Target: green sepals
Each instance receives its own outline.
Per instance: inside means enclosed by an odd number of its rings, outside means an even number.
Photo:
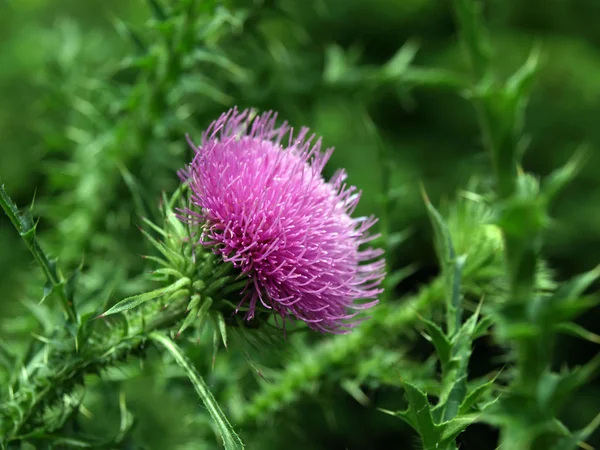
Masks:
[[[219,341],[219,332],[217,328],[213,328],[212,339],[212,347],[213,347],[211,363],[211,369],[214,370],[215,365],[218,352],[220,344]]]
[[[187,278],[183,278],[170,285],[148,292],[123,299],[107,311],[100,315],[99,318],[105,317],[114,314],[130,310],[146,302],[178,290],[183,287],[187,286],[192,282]]]
[[[163,243],[158,241],[154,238],[146,231],[142,229],[141,231],[144,235],[150,242],[167,260],[169,264],[173,267],[178,267],[178,268],[186,266],[186,259],[179,253],[169,247]]]
[[[212,295],[216,293],[222,289],[225,286],[232,281],[232,277],[226,276],[222,276],[220,277],[215,277],[216,279],[205,288],[205,293],[208,295]]]
[[[199,305],[201,298],[198,294],[196,297],[198,301],[197,303],[193,299],[188,307],[189,311],[184,321],[176,334],[176,337],[179,337],[183,331],[189,327],[193,323],[197,323],[197,325],[200,329],[204,323],[209,310],[213,303],[213,300],[209,297],[205,298],[203,302]]]
[[[171,276],[177,278],[184,278],[184,275],[179,271],[175,269],[168,267],[164,268],[158,269],[152,272],[152,274],[161,275]]]
[[[164,347],[174,358],[177,363],[181,366],[192,383],[199,397],[207,409],[216,425],[226,450],[240,450],[245,447],[238,435],[237,435],[206,384],[198,372],[187,358],[179,347],[170,339],[161,333],[153,332],[150,336],[152,340]]]
[[[161,228],[145,217],[142,217],[141,220],[147,225],[164,238],[167,238],[168,236],[167,232]]]
[[[225,320],[223,314],[219,312],[215,312],[211,315],[211,319],[213,320],[215,328],[218,329],[221,339],[226,350],[228,348],[227,343],[227,332]]]

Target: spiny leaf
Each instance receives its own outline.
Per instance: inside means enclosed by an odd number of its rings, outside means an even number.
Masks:
[[[185,286],[190,284],[190,280],[187,278],[183,278],[169,286],[157,289],[156,290],[133,296],[125,299],[119,302],[107,311],[99,316],[100,318],[121,312],[127,311],[136,307],[148,301],[159,297],[168,293],[173,292]]]
[[[428,336],[426,336],[433,344],[441,364],[442,372],[447,373],[450,363],[452,347],[450,341],[439,326],[427,319],[421,319],[427,330]]]
[[[460,291],[461,275],[466,260],[465,256],[457,257],[452,240],[449,229],[444,219],[430,201],[423,187],[422,193],[427,210],[434,232],[436,249],[446,283],[446,290],[445,295],[446,299],[447,333],[450,337],[456,332],[461,322],[462,312],[462,300]]]
[[[409,404],[409,408],[405,411],[398,414],[398,417],[402,418],[420,434],[426,447],[437,442],[441,433],[436,424],[434,423],[430,405],[426,394],[418,388],[412,384],[407,382],[402,382],[405,389],[405,394]]]
[[[578,299],[590,285],[600,277],[600,265],[589,271],[575,277],[563,284],[561,286],[551,297],[551,301],[556,304],[557,303],[569,302]]]
[[[547,371],[542,375],[538,384],[537,399],[542,408],[555,408],[562,404],[576,389],[588,382],[600,371],[600,353],[586,364],[563,373],[555,373]]]
[[[567,437],[563,438],[558,442],[552,446],[550,450],[575,450],[578,448],[587,448],[591,449],[593,447],[583,446],[581,442],[588,438],[600,425],[600,414],[598,414],[585,428],[572,434],[572,436]]]
[[[480,414],[470,414],[458,416],[447,422],[442,423],[443,431],[439,444],[446,445],[454,441],[458,435],[464,431],[467,427],[475,422],[480,418]]]
[[[479,400],[492,389],[497,378],[498,374],[494,378],[472,390],[467,394],[460,406],[458,413],[460,415],[465,415],[471,413],[471,411],[476,405]]]
[[[161,333],[153,332],[150,336],[150,338],[164,347],[174,358],[179,365],[183,368],[194,387],[201,400],[209,412],[215,423],[218,429],[226,450],[239,450],[244,448],[244,445],[239,437],[235,432],[233,428],[199,373],[185,356],[181,349],[170,339]]]
[[[472,335],[472,339],[475,340],[488,334],[490,328],[494,322],[494,318],[491,316],[483,316],[477,323],[474,330]]]
[[[582,147],[578,150],[564,166],[555,170],[546,177],[542,184],[542,195],[544,196],[546,203],[549,203],[564,187],[568,183],[575,178],[586,162],[586,149]]]

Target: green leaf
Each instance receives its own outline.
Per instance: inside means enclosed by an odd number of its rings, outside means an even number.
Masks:
[[[371,402],[369,398],[362,390],[359,383],[355,380],[349,379],[344,379],[340,381],[340,386],[352,397],[360,404],[365,407],[369,405]]]
[[[473,334],[472,339],[475,340],[488,334],[489,328],[494,324],[494,318],[490,316],[484,316],[479,321],[475,327]]]
[[[137,48],[139,52],[143,53],[147,53],[147,47],[139,35],[132,27],[122,20],[116,17],[112,18],[113,26],[114,26],[118,34],[124,38],[132,41]]]
[[[170,339],[161,333],[153,332],[150,336],[151,339],[160,344],[171,354],[179,365],[183,368],[194,387],[201,400],[209,412],[218,429],[226,450],[234,450],[243,449],[244,445],[238,435],[237,435],[206,384],[196,369],[185,356],[179,347]]]
[[[415,41],[409,40],[401,47],[391,59],[382,66],[382,71],[386,78],[394,80],[399,78],[408,68],[411,63],[414,59],[418,50],[418,45]]]
[[[148,2],[156,19],[160,21],[163,21],[167,19],[167,16],[162,5],[157,1],[159,0],[148,0]]]
[[[586,340],[593,343],[600,344],[600,335],[594,333],[577,324],[572,322],[558,324],[555,328],[556,331],[573,336]]]
[[[413,230],[409,229],[402,230],[404,231],[390,233],[387,238],[387,248],[391,251],[395,250],[402,244],[408,240],[413,234]]]
[[[407,382],[402,382],[405,389],[405,394],[409,404],[409,408],[405,411],[396,413],[396,415],[404,420],[418,432],[422,439],[425,447],[435,445],[439,440],[441,433],[438,426],[434,422],[429,402],[426,394],[415,386]]]
[[[580,148],[563,167],[555,170],[546,177],[543,181],[541,191],[545,199],[546,203],[549,203],[569,182],[575,178],[586,162],[586,148]]]
[[[130,297],[127,298],[119,302],[107,311],[99,316],[100,318],[121,312],[127,311],[136,307],[148,301],[178,290],[179,289],[190,284],[191,280],[187,278],[183,278],[166,287],[161,288],[148,292]]]
[[[12,370],[16,364],[17,358],[8,347],[5,342],[0,339],[0,365],[8,370]]]
[[[446,283],[446,290],[445,294],[447,311],[447,333],[450,337],[456,332],[461,322],[462,314],[462,300],[460,292],[461,275],[466,259],[463,255],[457,258],[448,226],[442,216],[435,208],[430,201],[426,193],[423,188],[422,192],[426,207],[434,232],[436,249]]]
[[[386,277],[384,281],[386,290],[392,290],[396,288],[398,284],[416,272],[417,268],[417,264],[410,264],[399,269],[394,271]]]
[[[451,356],[452,346],[450,341],[439,326],[427,319],[421,319],[427,330],[428,335],[426,337],[434,346],[441,365],[442,371],[444,374],[448,372]]]
[[[477,387],[467,394],[460,406],[458,413],[460,415],[464,415],[472,413],[472,409],[476,407],[476,405],[481,398],[489,392],[490,392],[493,387],[498,375],[496,375],[493,379]]]
[[[441,438],[442,445],[446,445],[453,442],[459,434],[463,432],[467,427],[475,422],[480,418],[480,414],[470,414],[459,416],[447,422],[442,423],[443,431]]]
[[[600,425],[600,414],[598,414],[585,428],[572,434],[572,436],[566,437],[559,440],[556,444],[552,446],[550,450],[575,450],[579,448],[586,448],[581,445],[581,442],[585,441]]]
[[[600,353],[594,357],[594,358],[584,365],[561,373],[555,373],[547,371],[542,375],[538,386],[537,399],[541,408],[557,410],[572,393],[578,388],[593,379],[600,371]]]
[[[589,271],[573,278],[567,282],[562,284],[558,290],[551,296],[551,302],[555,304],[570,302],[579,299],[588,287],[600,277],[600,265]]]

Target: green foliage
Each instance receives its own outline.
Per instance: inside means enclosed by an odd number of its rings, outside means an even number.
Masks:
[[[423,449],[569,449],[598,447],[598,298],[598,211],[598,79],[596,8],[590,2],[452,1],[361,2],[356,0],[197,1],[93,2],[25,0],[1,6],[0,131],[5,138],[0,156],[0,204],[8,217],[0,228],[0,448],[125,448],[140,449],[253,448],[318,449],[407,448],[415,437]],[[346,336],[317,336],[294,324],[283,334],[264,309],[250,323],[242,320],[239,294],[246,282],[208,250],[192,245],[193,231],[175,217],[189,195],[175,173],[192,157],[184,135],[197,142],[209,122],[232,105],[276,110],[294,126],[308,124],[336,149],[326,173],[343,166],[363,193],[356,215],[377,214],[381,235],[373,244],[385,248],[388,274],[380,300],[368,319]],[[26,266],[28,249],[38,267]],[[496,436],[475,423],[484,423],[501,434]]]

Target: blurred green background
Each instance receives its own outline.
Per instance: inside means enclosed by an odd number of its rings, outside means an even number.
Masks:
[[[171,191],[177,182],[176,171],[189,156],[183,137],[187,130],[195,136],[214,118],[234,104],[275,110],[295,126],[307,125],[324,137],[325,145],[337,147],[328,169],[346,167],[351,181],[364,191],[359,213],[380,212],[382,195],[388,196],[392,206],[390,229],[397,231],[410,227],[414,232],[408,243],[388,257],[393,268],[417,262],[420,270],[396,294],[414,290],[437,270],[427,219],[418,188],[422,181],[433,200],[450,198],[476,174],[485,179],[489,171],[487,155],[483,154],[474,111],[467,101],[445,86],[415,87],[392,72],[385,77],[386,63],[408,42],[417,46],[415,65],[466,71],[447,3],[440,0],[284,0],[269,2],[236,1],[222,2],[227,8],[247,11],[243,27],[229,16],[233,37],[221,39],[216,45],[236,66],[199,67],[188,79],[158,79],[169,94],[148,109],[148,117],[135,116],[136,136],[113,152],[114,166],[98,168],[108,156],[102,156],[102,137],[111,126],[101,114],[119,118],[111,99],[119,97],[121,80],[136,80],[142,103],[157,81],[132,77],[118,62],[140,52],[122,24],[139,31],[150,48],[157,35],[143,32],[153,14],[146,0],[3,0],[0,4],[0,177],[17,203],[25,206],[36,195],[36,213],[41,215],[40,231],[50,249],[69,265],[76,265],[84,254],[100,272],[124,278],[136,275],[141,240],[135,227],[138,203],[126,174],[133,176],[146,191],[141,201],[151,205],[162,190]],[[600,260],[600,1],[593,0],[490,0],[483,2],[492,32],[497,70],[508,75],[523,62],[533,44],[541,44],[543,63],[528,110],[526,131],[532,137],[525,159],[526,169],[543,175],[565,162],[581,144],[589,147],[589,160],[584,171],[558,200],[544,253],[560,279],[595,266]],[[360,406],[344,392],[330,392],[331,418],[323,414],[313,398],[293,406],[294,425],[278,433],[269,432],[261,448],[367,449],[376,443],[411,449],[411,437],[402,433],[398,422]],[[185,420],[197,405],[184,388],[163,396],[161,381],[149,375],[132,382],[127,391],[140,424],[137,431],[150,448],[194,448],[195,419]],[[17,337],[29,328],[21,323],[25,311],[17,299],[30,287],[23,275],[33,263],[5,216],[0,217],[0,326]],[[600,389],[590,385],[569,411],[574,424],[596,414]],[[493,434],[484,426],[476,426],[465,435],[465,448],[493,449]],[[596,351],[593,345],[564,340],[560,352],[572,362],[583,362]],[[391,170],[391,191],[381,194],[380,155]],[[583,318],[583,324],[598,331],[598,310]],[[136,290],[135,284],[128,284],[123,293]],[[373,394],[386,397],[385,388]],[[127,135],[129,122],[119,132]],[[118,420],[103,417],[97,422]]]

